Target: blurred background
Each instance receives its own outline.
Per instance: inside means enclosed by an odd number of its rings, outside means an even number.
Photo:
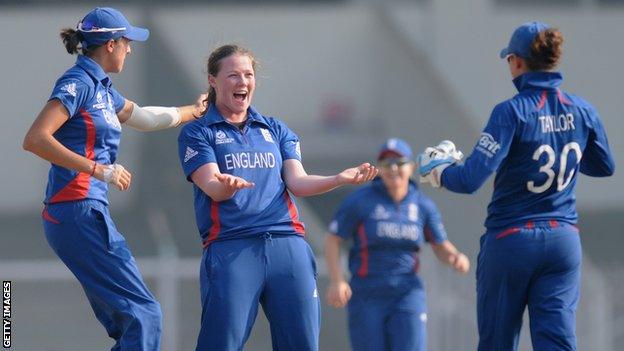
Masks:
[[[162,0],[93,2],[89,1],[4,1],[0,1],[2,127],[0,131],[0,258],[0,279],[13,281],[13,350],[106,350],[113,344],[94,316],[78,283],[48,247],[41,225],[40,214],[49,164],[21,149],[24,134],[48,98],[55,81],[76,59],[66,54],[58,35],[62,27],[73,27],[92,7],[105,5],[120,8],[133,24],[149,28],[152,34],[146,43],[134,43],[123,73],[112,77],[121,94],[143,105],[181,105],[193,102],[196,96],[207,88],[206,65],[208,54],[218,45],[234,42],[253,50],[261,64],[254,104],[262,113],[282,119],[300,136],[304,163],[309,173],[331,174],[360,162],[374,160],[379,144],[388,137],[402,137],[417,151],[446,138],[454,140],[460,149],[470,152],[494,104],[515,94],[505,62],[497,57],[515,27],[528,20],[541,20],[561,29],[566,39],[563,63],[564,88],[587,98],[600,111],[618,167],[615,177],[599,180],[580,175],[577,197],[584,256],[582,297],[577,317],[579,350],[621,350],[624,344],[624,199],[624,122],[622,112],[624,0],[384,0],[324,0],[206,1],[173,2]],[[164,315],[163,351],[194,349],[201,313],[198,280],[201,246],[194,219],[191,185],[185,181],[177,157],[177,129],[144,134],[125,128],[118,160],[134,174],[130,192],[111,191],[111,211],[119,229],[126,237],[144,276],[162,304]],[[473,265],[469,276],[459,276],[437,262],[428,248],[423,249],[421,271],[427,284],[429,312],[429,350],[472,350],[477,344],[474,270],[485,210],[491,191],[491,183],[470,197],[424,188],[441,209],[451,240],[471,258]],[[326,195],[297,200],[307,231],[307,239],[315,250],[320,271],[319,286],[324,296],[327,280],[322,248],[326,225],[338,204],[353,188],[345,188]],[[321,350],[349,350],[345,310],[332,309],[323,302]],[[261,311],[246,350],[271,350],[268,324]],[[520,350],[531,350],[526,322]]]

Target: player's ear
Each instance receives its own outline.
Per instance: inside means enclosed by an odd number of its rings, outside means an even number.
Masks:
[[[104,45],[105,48],[108,53],[112,53],[114,50],[116,43],[114,39],[109,39]]]
[[[216,88],[216,77],[211,74],[209,74],[208,77],[208,81],[210,86],[214,88]]]
[[[519,56],[516,56],[516,57],[513,64],[515,65],[516,70],[522,71],[527,69],[528,67],[525,59]]]

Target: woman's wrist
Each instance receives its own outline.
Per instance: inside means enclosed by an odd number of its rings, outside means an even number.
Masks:
[[[333,186],[334,188],[342,186],[342,184],[339,175],[334,175],[332,180],[333,182]]]
[[[95,174],[97,166],[97,162],[93,161],[93,163],[91,167],[90,173],[89,173],[92,178]]]
[[[456,251],[456,252],[451,254],[449,260],[449,264],[452,266],[454,266],[457,262],[459,258],[459,255],[461,255],[461,253],[460,251]]]

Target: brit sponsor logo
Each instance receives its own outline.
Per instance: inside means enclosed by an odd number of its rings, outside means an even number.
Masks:
[[[380,204],[378,204],[371,215],[371,218],[375,220],[385,220],[390,218],[391,214]]]
[[[500,150],[501,146],[494,138],[490,133],[483,132],[480,137],[476,149],[485,154],[488,157],[492,157]]]
[[[221,130],[219,130],[215,133],[216,141],[215,139],[215,144],[220,145],[218,144],[223,144],[235,142],[233,138],[228,138],[225,132]]]
[[[184,163],[188,162],[189,160],[198,154],[198,152],[190,147],[187,146],[184,159]]]
[[[271,143],[274,143],[274,141],[270,132],[270,131],[264,128],[261,128],[260,130],[262,135],[263,135],[264,140]]]
[[[61,91],[65,91],[66,92],[70,95],[74,97],[76,97],[77,93],[76,87],[76,83],[71,83],[67,84],[61,88]]]

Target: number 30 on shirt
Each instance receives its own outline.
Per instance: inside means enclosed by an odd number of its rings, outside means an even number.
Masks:
[[[557,175],[552,168],[556,159],[556,154],[552,147],[548,144],[544,144],[537,148],[534,153],[532,158],[538,162],[544,152],[547,156],[547,163],[539,168],[539,173],[545,173],[548,177],[546,181],[543,184],[536,186],[534,181],[527,181],[527,189],[534,193],[541,193],[550,188],[556,176],[557,179],[557,191],[561,191],[567,187],[572,180],[575,170],[573,167],[565,178],[565,173],[567,166],[567,162],[570,151],[575,151],[577,165],[581,161],[582,153],[579,144],[575,142],[570,142],[563,147],[560,155],[559,170]]]

